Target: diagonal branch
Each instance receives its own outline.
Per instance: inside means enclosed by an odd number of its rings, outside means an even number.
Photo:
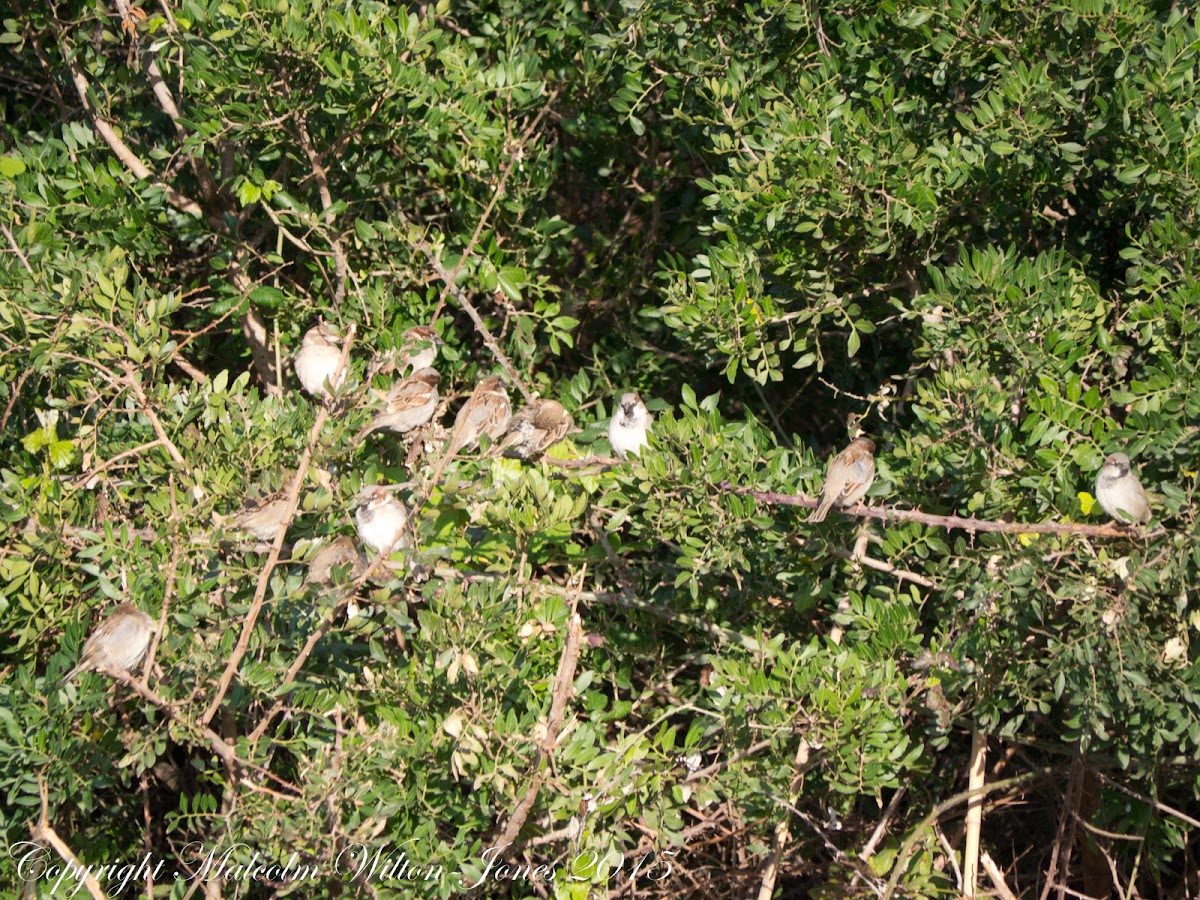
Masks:
[[[88,112],[95,128],[116,156],[135,177],[149,181],[163,190],[168,203],[187,214],[202,217],[203,211],[198,203],[160,180],[152,172],[123,141],[109,122],[101,116],[89,99],[90,86],[61,32],[58,36],[72,80],[84,109]]]
[[[301,488],[317,444],[330,411],[331,400],[327,400],[320,408],[310,432],[307,445],[300,459],[285,501],[285,511],[266,563],[259,577],[252,603],[243,624],[241,633],[226,667],[218,683],[218,688],[200,722],[207,727],[222,703],[240,663],[249,645],[251,635],[265,600],[271,574],[278,561],[288,528],[295,515]],[[355,327],[352,323],[347,330],[337,371],[346,369],[355,334]]]
[[[587,570],[586,563],[580,573],[578,587],[570,599],[571,608],[567,633],[552,690],[552,699],[545,734],[533,767],[533,777],[523,797],[499,836],[491,845],[502,850],[508,847],[515,841],[527,819],[544,780],[541,770],[546,761],[552,757],[558,738],[567,703],[571,693],[582,642],[582,621],[576,609],[585,579]]]
[[[523,156],[522,150],[537,129],[559,93],[556,89],[550,93],[542,107],[517,141],[508,164],[504,167],[499,181],[465,248],[452,269],[448,269],[442,264],[439,254],[429,242],[422,239],[416,244],[445,285],[432,318],[435,322],[446,303],[447,298],[452,295],[464,311],[468,314],[489,350],[504,369],[527,403],[534,398],[507,356],[499,346],[477,310],[464,291],[457,286],[457,278],[462,266],[473,253],[485,226],[499,201],[504,194],[509,177]]]

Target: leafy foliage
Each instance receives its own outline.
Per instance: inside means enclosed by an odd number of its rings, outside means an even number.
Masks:
[[[1076,890],[1100,876],[1142,896],[1196,890],[1176,809],[1195,808],[1200,740],[1195,604],[1200,418],[1196,202],[1200,156],[1194,10],[1112,1],[1023,5],[762,2],[574,4],[174,0],[140,9],[118,0],[18,6],[1,33],[7,94],[0,169],[0,401],[3,640],[0,644],[0,823],[12,847],[44,818],[87,864],[156,856],[197,868],[187,844],[312,867],[304,885],[253,877],[237,889],[314,896],[405,891],[379,867],[404,855],[430,894],[532,895],[526,864],[557,873],[544,889],[558,897],[607,896],[633,881],[644,895],[745,896],[770,875],[783,895],[856,896],[896,875],[910,896],[957,896],[960,887],[926,816],[963,790],[970,732],[988,735],[997,777],[1039,772],[1018,812],[988,807],[983,846],[1031,897],[1049,876]],[[436,322],[446,422],[479,377],[496,372],[564,403],[582,429],[534,465],[469,453],[429,484],[444,436],[412,455],[390,435],[350,440],[373,413],[377,364],[414,324]],[[737,489],[814,495],[853,415],[879,444],[873,502],[1008,522],[1099,522],[1091,491],[1104,456],[1121,449],[1135,460],[1156,512],[1148,537],[986,534],[832,516],[819,526]],[[417,546],[363,586],[349,615],[337,588],[306,583],[304,562],[323,539],[350,533],[360,487],[408,483]],[[58,685],[105,608],[128,598],[166,623],[148,682],[161,703],[95,675]],[[349,384],[319,432],[317,407],[289,386],[291,356],[317,316],[355,334]],[[310,448],[313,455],[284,556],[255,600],[268,555],[220,526],[247,497],[283,488]],[[622,391],[640,390],[655,414],[651,448],[618,467],[579,463],[609,453],[605,426]],[[576,610],[586,632],[562,722],[555,722],[556,681]],[[494,844],[536,785],[516,846]],[[1083,861],[1052,872],[1052,849],[1074,839]],[[890,800],[886,838],[858,862]],[[0,853],[0,873],[15,884],[19,859]],[[214,737],[231,745],[240,767],[223,764]],[[159,880],[171,897],[186,894],[188,880]]]

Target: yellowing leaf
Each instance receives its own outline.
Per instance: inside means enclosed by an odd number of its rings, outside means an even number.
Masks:
[[[1078,498],[1080,502],[1081,508],[1084,515],[1089,515],[1095,506],[1097,501],[1090,493],[1084,491],[1077,494]]]
[[[1017,536],[1019,541],[1023,547],[1028,547],[1040,536],[1033,533],[1021,533]]]

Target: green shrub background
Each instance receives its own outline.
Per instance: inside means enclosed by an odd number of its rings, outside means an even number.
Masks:
[[[757,891],[773,858],[778,896],[872,896],[892,876],[909,896],[956,896],[955,868],[927,817],[964,790],[972,731],[989,737],[989,780],[1030,779],[987,800],[982,841],[1020,896],[1038,896],[1049,874],[1077,891],[1105,876],[1147,898],[1198,887],[1187,817],[1200,813],[1197,636],[1200,290],[1196,277],[1200,117],[1195,10],[1119,0],[914,6],[890,2],[620,3],[166,0],[131,11],[125,0],[13,1],[3,29],[3,154],[0,158],[0,517],[0,821],[9,847],[45,819],[85,862],[179,856],[188,842],[310,863],[324,873],[299,896],[410,895],[412,885],[334,875],[336,857],[356,844],[398,847],[449,874],[418,889],[444,898],[482,875],[487,850],[532,783],[573,602],[587,633],[561,735],[512,859],[558,867],[552,897],[615,896],[640,859],[639,896],[745,897]],[[338,618],[291,683],[284,674],[336,600],[286,554],[214,726],[246,765],[233,779],[196,725],[217,693],[267,556],[224,538],[212,521],[297,466],[318,411],[291,379],[290,357],[316,316],[355,329],[354,379],[409,326],[438,318],[444,395],[461,395],[500,366],[462,305],[475,307],[527,386],[563,402],[583,429],[562,455],[607,455],[605,424],[621,391],[639,390],[655,410],[654,445],[639,461],[601,471],[462,458],[419,515],[420,560],[433,574],[365,588],[366,617]],[[873,502],[988,520],[1102,522],[1088,495],[1105,454],[1129,452],[1154,498],[1156,532],[1148,539],[972,534],[919,524],[869,524],[868,556],[919,577],[917,582],[846,559],[861,521],[756,503],[724,485],[814,496],[853,415],[879,444]],[[350,401],[318,434],[313,460],[333,481],[307,487],[288,543],[352,532],[358,487],[428,477],[390,437],[349,442],[371,412]],[[168,623],[150,682],[180,718],[95,675],[59,689],[93,623],[124,597]],[[963,803],[939,811],[937,826],[960,855]],[[904,788],[868,866],[857,861],[891,799]],[[490,879],[478,895],[536,896],[528,882]],[[287,392],[272,396],[263,375],[278,346]],[[261,325],[268,356],[256,362],[249,333]],[[0,879],[16,884],[16,861],[0,852]],[[268,896],[279,886],[250,881],[238,896]],[[161,880],[160,895],[182,897],[189,884]],[[249,737],[280,702],[262,739]]]

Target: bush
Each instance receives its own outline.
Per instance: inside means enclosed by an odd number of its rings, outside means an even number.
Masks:
[[[1019,7],[692,3],[420,5],[188,0],[139,8],[117,1],[21,9],[5,23],[7,101],[0,183],[6,209],[0,277],[4,636],[0,669],[1,873],[15,884],[32,830],[60,866],[63,842],[86,865],[166,859],[153,885],[182,897],[200,871],[216,893],[450,894],[604,896],[632,881],[644,896],[868,896],[892,883],[911,896],[958,896],[972,734],[990,749],[982,841],[1015,893],[1038,897],[1049,882],[1088,894],[1190,891],[1184,810],[1195,807],[1200,731],[1191,585],[1197,581],[1197,187],[1200,158],[1194,13],[1120,1]],[[516,406],[525,391],[560,399],[582,429],[534,464],[466,452],[433,483],[444,433],[410,450],[385,432],[354,442],[390,379],[377,366],[414,324],[434,322],[442,338],[442,425],[483,375],[504,374]],[[353,532],[360,487],[405,483],[417,545],[355,589],[304,582],[316,541]],[[837,515],[811,526],[787,498],[819,492],[827,458],[859,423],[879,444],[873,504],[928,514],[895,521]],[[94,624],[126,598],[165,623],[146,685],[88,675],[60,687]],[[296,390],[289,360],[318,316],[353,336],[350,385],[327,411]],[[1153,498],[1155,521],[1136,532],[1075,527],[1103,521],[1091,493],[1105,455],[1128,452]],[[298,469],[304,481],[285,545],[267,549],[221,524],[250,496],[289,488]],[[635,460],[608,463],[607,422],[622,391],[640,390],[655,414],[652,446]],[[929,516],[970,516],[1008,530],[945,527]]]

